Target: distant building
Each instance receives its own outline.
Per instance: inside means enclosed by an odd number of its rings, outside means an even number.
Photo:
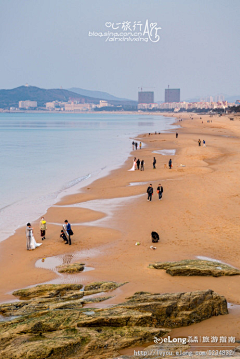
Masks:
[[[37,101],[33,101],[27,100],[25,101],[19,101],[19,108],[22,109],[37,108]]]
[[[143,104],[141,103],[147,104],[154,103],[154,92],[150,92],[140,91],[142,92],[138,92],[138,104]]]
[[[71,111],[75,112],[82,111],[89,111],[95,107],[95,105],[88,103],[81,104],[72,102],[71,103],[67,103],[63,104],[65,105],[65,111]]]
[[[144,103],[140,103],[139,105],[138,103],[138,110],[144,110],[159,109],[160,107],[160,105],[156,103],[152,103],[148,104]]]
[[[55,102],[54,101],[52,102],[47,102],[46,105],[46,109],[51,110],[55,109]]]
[[[179,103],[180,101],[180,89],[171,89],[167,88],[169,89],[165,89],[165,103],[170,103],[174,102]]]
[[[109,107],[109,105],[107,101],[105,100],[100,100],[99,102],[99,106],[97,106],[101,108],[102,107]]]

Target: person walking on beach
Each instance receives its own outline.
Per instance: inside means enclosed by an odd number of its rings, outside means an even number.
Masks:
[[[42,217],[39,225],[40,229],[40,233],[42,240],[44,240],[46,235],[47,225],[45,220],[44,217]]]
[[[176,138],[178,138],[178,133],[176,133]]]
[[[31,250],[30,243],[31,242],[32,228],[30,223],[27,223],[26,230],[26,235],[27,243],[26,241],[27,250]]]
[[[141,141],[139,145],[140,151],[142,146],[142,145]]]
[[[144,171],[144,160],[141,160],[141,171]]]
[[[205,147],[206,146],[205,141],[204,139],[203,141],[203,147]]]
[[[134,151],[135,144],[134,140],[132,143],[132,148]]]
[[[172,167],[172,160],[170,158],[169,163],[169,169],[173,168]]]
[[[65,244],[69,243],[70,246],[71,244],[71,235],[73,235],[73,232],[71,228],[71,224],[67,221],[69,220],[65,220],[65,228],[68,235],[68,242]]]
[[[140,160],[138,159],[136,163],[137,163],[137,168],[139,171],[140,165]]]
[[[153,159],[153,169],[156,169],[156,161],[157,163],[155,156]]]
[[[198,145],[201,146],[201,140],[199,138],[198,143]]]
[[[163,188],[160,183],[159,186],[157,188],[157,192],[159,196],[159,200],[163,200],[162,199]]]
[[[152,185],[151,183],[147,189],[148,197],[148,199],[146,200],[151,201],[152,201],[153,190]]]
[[[135,142],[135,148],[137,151],[138,144],[139,143]]]

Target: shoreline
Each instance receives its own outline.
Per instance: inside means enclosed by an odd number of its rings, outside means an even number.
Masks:
[[[177,141],[173,132],[156,135],[143,135],[142,140],[148,143],[144,149],[131,152],[133,157],[140,153],[145,158],[146,166],[145,171],[126,172],[132,166],[132,161],[129,157],[122,167],[111,172],[108,176],[96,180],[87,187],[83,187],[83,192],[68,196],[61,200],[58,207],[50,207],[45,216],[48,223],[53,222],[58,218],[68,218],[74,227],[73,246],[63,246],[59,238],[59,226],[49,225],[49,233],[43,247],[27,253],[25,247],[25,236],[21,227],[14,236],[8,238],[10,249],[5,241],[1,243],[0,266],[2,272],[7,270],[2,286],[0,294],[1,302],[13,299],[12,295],[4,294],[12,290],[56,279],[56,274],[48,270],[36,268],[34,263],[43,258],[85,250],[85,264],[95,270],[80,274],[81,280],[85,283],[95,280],[129,281],[118,292],[118,296],[106,301],[109,305],[122,301],[128,296],[137,291],[167,292],[176,292],[207,289],[212,289],[226,297],[229,303],[236,303],[229,315],[210,319],[198,324],[176,330],[177,335],[184,333],[196,333],[204,335],[214,330],[214,335],[223,335],[223,331],[240,338],[240,316],[236,307],[239,303],[238,277],[171,277],[163,271],[147,269],[148,264],[154,261],[170,261],[194,258],[199,255],[221,260],[239,268],[238,250],[237,213],[233,218],[233,214],[237,209],[238,203],[234,187],[237,182],[237,171],[234,157],[232,148],[237,148],[240,130],[237,122],[231,127],[226,122],[226,118],[213,117],[214,122],[209,124],[204,122],[203,127],[198,116],[194,115],[194,122],[186,118],[178,129],[179,137]],[[100,204],[106,199],[121,198],[146,194],[146,184],[129,186],[129,182],[151,182],[156,190],[160,177],[164,188],[163,199],[159,204],[156,198],[156,192],[152,203],[147,202],[145,196],[135,197],[125,206],[117,208],[117,215],[112,217],[110,227],[89,226],[85,223],[104,218],[102,211],[97,212],[87,208],[63,207],[77,203],[83,203],[92,200],[99,200]],[[176,153],[173,157],[173,168],[171,172],[163,167],[169,156],[151,153],[155,150],[173,149],[176,144]],[[160,241],[155,252],[150,250],[150,234],[153,229],[160,233]],[[206,139],[207,147],[198,148],[196,139],[200,137]],[[155,154],[157,159],[157,171],[153,172],[151,160]],[[93,257],[89,254],[94,249],[100,248],[100,255]],[[225,167],[234,173],[230,179]],[[140,241],[141,246],[135,246],[135,241]],[[226,193],[221,193],[222,184]],[[228,316],[232,324],[229,328]],[[214,183],[214,191],[210,188]],[[222,209],[223,196],[225,201]],[[35,239],[39,241],[39,234]],[[38,222],[33,224],[38,227]],[[179,124],[177,118],[175,124]]]
[[[7,199],[3,198],[7,205],[3,208],[2,219],[4,218],[7,223],[6,229],[2,233],[0,241],[5,240],[15,233],[17,229],[25,225],[25,216],[20,214],[25,211],[30,222],[36,221],[44,213],[46,213],[47,209],[61,200],[64,196],[78,192],[82,188],[88,185],[99,178],[107,176],[111,171],[120,167],[130,155],[130,139],[138,135],[139,133],[139,126],[134,126],[137,128],[131,128],[129,135],[125,135],[123,131],[119,131],[121,136],[116,137],[118,153],[120,153],[120,157],[117,161],[113,160],[113,154],[108,156],[105,150],[105,156],[101,156],[101,161],[97,163],[97,166],[89,166],[87,162],[82,169],[73,171],[72,176],[67,176],[67,178],[58,180],[55,185],[52,185],[51,179],[48,175],[50,186],[46,192],[40,182],[40,188],[35,187],[35,191],[31,193],[31,195],[37,203],[34,207],[31,204],[31,199],[25,198],[27,202],[24,204],[21,198],[14,196],[18,199],[8,204]],[[158,119],[153,123],[161,128],[161,120]],[[173,122],[170,120],[164,120],[167,129],[172,126],[166,122]],[[136,113],[133,121],[137,124],[136,117]],[[17,216],[11,218],[11,212]],[[71,165],[75,167],[77,160]],[[122,144],[124,151],[121,151]],[[111,119],[111,114],[107,120]],[[162,115],[160,119],[164,118]],[[144,131],[146,128],[145,124]]]

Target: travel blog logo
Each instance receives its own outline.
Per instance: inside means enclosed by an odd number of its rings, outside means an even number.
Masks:
[[[105,30],[101,32],[93,31],[89,31],[88,36],[91,37],[95,37],[104,38],[105,42],[149,42],[156,43],[160,41],[159,29],[160,31],[162,27],[158,27],[157,22],[151,22],[147,19],[144,24],[142,21],[135,21],[133,22],[129,21],[125,21],[116,23],[112,22],[105,22]]]

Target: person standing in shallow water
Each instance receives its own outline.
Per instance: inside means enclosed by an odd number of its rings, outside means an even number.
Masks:
[[[40,229],[40,233],[42,240],[44,240],[46,235],[47,225],[45,220],[44,217],[42,217],[39,225]]]
[[[132,148],[134,151],[135,144],[134,140],[132,143]]]
[[[136,151],[138,147],[138,143],[136,142],[135,142],[135,147]]]
[[[151,183],[147,189],[148,197],[148,199],[146,200],[151,201],[152,201],[153,190],[152,185]]]
[[[156,169],[156,158],[154,156],[153,161],[153,169]]]
[[[139,145],[140,151],[142,146],[142,145],[141,141]]]

